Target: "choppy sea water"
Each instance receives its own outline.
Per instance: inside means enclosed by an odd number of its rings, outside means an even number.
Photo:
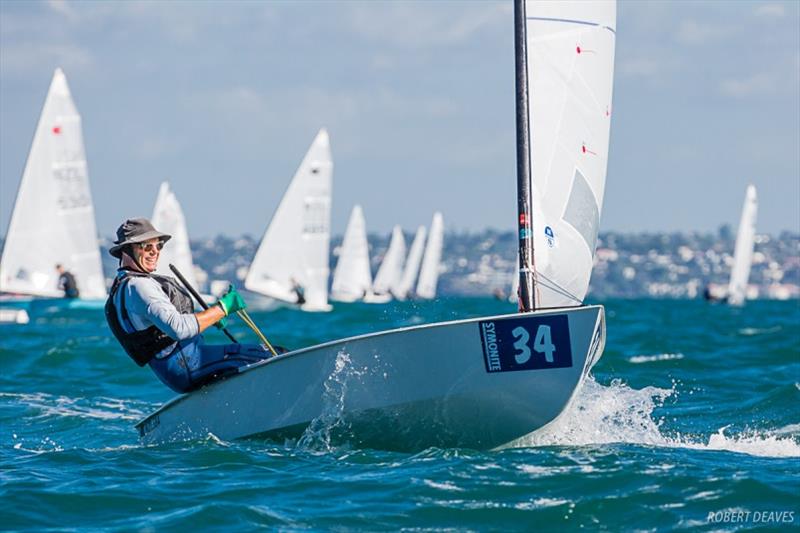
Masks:
[[[754,301],[739,309],[697,301],[606,301],[608,336],[605,353],[569,410],[547,432],[520,441],[515,448],[492,452],[434,448],[410,454],[332,445],[312,432],[293,444],[253,440],[224,442],[211,435],[201,440],[148,447],[140,446],[132,424],[173,396],[148,370],[135,366],[111,338],[100,311],[73,311],[33,317],[27,325],[0,325],[0,530],[251,530],[262,527],[284,530],[494,530],[722,530],[800,526],[800,303]],[[291,348],[398,326],[511,312],[511,305],[487,299],[447,299],[435,302],[380,305],[338,305],[333,313],[309,314],[288,310],[250,313],[272,341]],[[245,340],[250,334],[240,322],[230,327]],[[209,342],[225,340],[215,331],[209,334]]]

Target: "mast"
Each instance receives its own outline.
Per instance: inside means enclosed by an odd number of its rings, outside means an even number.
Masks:
[[[517,169],[517,178],[519,269],[519,311],[527,312],[535,310],[533,273],[531,266],[533,262],[533,247],[531,213],[531,191],[530,142],[528,96],[526,25],[525,0],[515,0],[514,14],[515,34],[516,96]]]

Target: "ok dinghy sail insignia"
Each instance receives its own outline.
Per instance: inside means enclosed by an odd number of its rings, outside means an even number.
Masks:
[[[604,350],[605,324],[603,306],[578,306],[415,326],[343,339],[283,354],[245,369],[238,374],[172,401],[136,425],[144,444],[203,437],[210,432],[223,440],[258,435],[281,439],[298,437],[315,421],[324,420],[331,408],[326,402],[331,379],[343,380],[342,395],[336,399],[338,418],[331,438],[376,448],[416,450],[431,446],[460,446],[486,450],[502,447],[547,425],[563,412]],[[553,248],[573,249],[575,242],[583,246],[570,252],[584,269],[592,267],[578,255],[590,256],[599,208],[597,185],[602,189],[607,146],[601,149],[608,133],[616,8],[614,2],[556,3],[527,1],[515,3],[515,27],[519,88],[524,101],[518,101],[519,179],[521,242],[549,247],[548,237],[554,239]],[[580,286],[590,273],[572,270],[566,278],[533,271],[533,255],[530,249],[521,249],[521,294],[531,297],[525,308],[533,307],[532,295],[541,293],[544,302],[561,290],[581,300]],[[559,140],[533,135],[533,146],[528,145],[528,123],[538,128],[538,117],[527,112],[542,107],[560,111],[563,128],[553,127]],[[533,184],[539,203],[558,202],[562,209],[531,204],[528,149],[553,156],[541,163],[549,187]],[[527,92],[528,74],[537,87],[536,76],[552,76],[550,92]],[[598,155],[602,163],[572,157],[568,149],[585,147]],[[527,51],[536,46],[545,46],[549,53],[536,53],[529,70],[525,67]],[[553,228],[552,235],[529,233],[530,228]],[[538,60],[553,62],[558,58],[563,64],[547,69]],[[537,149],[538,138],[553,146],[551,151]],[[572,57],[562,46],[574,53],[577,45],[587,53]],[[602,127],[593,118],[597,110],[604,119]],[[549,107],[534,100],[550,97]],[[554,161],[567,156],[571,166]],[[560,195],[549,195],[552,188],[562,191]],[[540,289],[533,281],[550,284]],[[545,115],[545,126],[553,117]]]
[[[303,290],[305,301],[300,308],[307,311],[329,311],[331,307],[328,302],[328,286],[329,270],[328,261],[332,172],[333,168],[328,133],[323,128],[316,137],[300,165],[268,226],[245,279],[245,288],[268,297],[290,303],[298,303],[298,295],[295,286]]]
[[[173,236],[160,252],[157,274],[169,276],[175,276],[169,268],[171,263],[180,271],[192,287],[198,287],[194,272],[194,268],[185,218],[180,204],[167,182],[163,182],[160,186],[152,217],[152,223],[159,231]]]
[[[736,240],[733,265],[729,282],[727,300],[730,305],[739,306],[743,305],[746,298],[748,282],[752,262],[755,233],[755,225],[757,213],[757,196],[755,186],[750,184],[747,189]]]
[[[59,275],[55,268],[56,264],[61,264],[75,276],[81,300],[102,300],[106,294],[82,133],[81,118],[72,99],[65,75],[61,69],[56,69],[51,82],[32,143],[15,202],[0,263],[0,291],[47,298],[61,297],[64,293],[57,288]]]
[[[443,243],[443,218],[441,212],[436,212],[433,217],[420,272],[416,290],[416,297],[424,299],[431,299],[435,297],[439,273]]]
[[[334,273],[331,291],[331,299],[344,302],[352,302],[364,299],[371,289],[372,281],[369,259],[368,244],[364,216],[360,206],[356,205],[352,210],[340,250],[339,257]]]

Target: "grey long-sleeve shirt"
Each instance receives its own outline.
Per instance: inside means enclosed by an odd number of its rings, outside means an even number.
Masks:
[[[129,329],[120,312],[120,300],[124,290],[126,307],[131,323],[137,331],[143,330],[153,325],[170,337],[179,341],[186,340],[199,335],[199,323],[194,314],[181,314],[172,303],[156,281],[147,277],[131,277],[127,283],[115,294],[114,302],[122,328]],[[162,350],[158,357],[171,353],[174,348],[174,344]]]

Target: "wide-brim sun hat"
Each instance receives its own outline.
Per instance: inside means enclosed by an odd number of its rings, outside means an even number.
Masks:
[[[148,219],[144,218],[127,219],[116,231],[117,239],[114,243],[114,246],[109,249],[109,253],[116,258],[121,258],[122,250],[126,245],[144,242],[155,238],[165,242],[171,239],[171,235],[160,232],[156,229]]]

